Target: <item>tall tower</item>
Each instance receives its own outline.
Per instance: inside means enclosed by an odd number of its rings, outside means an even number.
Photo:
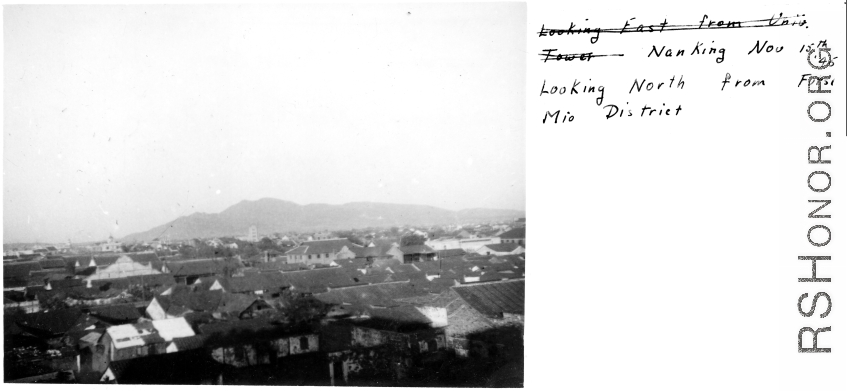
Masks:
[[[257,242],[259,241],[258,236],[258,231],[256,226],[254,225],[249,228],[248,233],[248,241],[253,242]]]

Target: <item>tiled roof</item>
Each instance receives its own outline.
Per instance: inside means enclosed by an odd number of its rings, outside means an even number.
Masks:
[[[353,248],[349,249],[355,253],[357,258],[380,257],[387,256],[387,251],[393,248],[389,245],[382,245],[378,246],[368,247],[362,247],[356,246]]]
[[[150,274],[152,275],[134,276],[121,278],[92,280],[92,287],[102,287],[108,285],[114,289],[126,289],[133,285],[142,285],[151,287],[162,286],[167,286],[176,285],[173,276],[169,274]]]
[[[175,261],[166,262],[166,266],[172,275],[177,277],[194,276],[218,274],[224,274],[225,268],[229,268],[233,272],[242,266],[239,262],[235,261],[216,260],[210,259],[202,260]]]
[[[114,264],[121,256],[126,256],[136,262],[146,266],[149,265],[156,270],[161,270],[162,262],[154,252],[147,252],[108,254],[88,255],[62,256],[68,267],[73,266],[78,262],[81,268],[87,268],[93,258],[96,265],[101,268]]]
[[[450,257],[459,257],[463,256],[467,254],[463,249],[460,248],[458,249],[457,249],[435,250],[440,259],[441,258]]]
[[[378,271],[370,271],[366,274],[362,274],[357,272],[357,274],[350,277],[354,280],[354,282],[358,283],[377,284],[389,281],[392,274],[390,273]]]
[[[424,245],[413,245],[409,246],[403,246],[398,249],[404,254],[426,254],[435,253],[435,250],[434,250],[428,246]]]
[[[278,270],[285,268],[287,264],[285,262],[277,261],[270,262],[260,262],[255,264],[255,267],[261,271]]]
[[[521,246],[515,243],[500,243],[498,244],[489,244],[482,247],[487,248],[494,252],[511,252]]]
[[[91,331],[80,339],[80,341],[85,342],[91,345],[96,345],[100,338],[103,334],[100,332]]]
[[[243,277],[233,277],[228,281],[229,291],[234,293],[251,292],[262,290],[267,290],[276,291],[289,286],[288,280],[279,273],[263,273],[259,274],[246,275]]]
[[[413,264],[419,270],[426,273],[430,274],[439,272],[443,267],[443,263],[438,261],[434,261],[430,262],[420,262]],[[394,270],[394,267],[391,269]]]
[[[409,273],[421,271],[413,264],[398,264],[400,265],[391,266],[390,268],[393,273]]]
[[[360,258],[354,258],[352,259],[336,259],[334,262],[344,269],[349,270],[353,270],[362,269],[367,267],[369,263],[366,259]]]
[[[392,258],[382,258],[380,259],[375,259],[371,265],[371,268],[384,271],[389,267],[392,267],[398,265],[403,264],[402,261]]]
[[[39,261],[29,261],[27,262],[18,262],[4,263],[3,268],[3,278],[7,279],[19,277],[29,277],[31,271],[39,271],[43,269]]]
[[[260,317],[252,319],[237,320],[217,322],[205,324],[199,326],[200,334],[206,339],[206,346],[210,347],[221,346],[230,346],[239,342],[254,342],[258,340],[273,338],[277,338],[286,335],[291,334],[293,330],[285,325],[277,322],[268,317]],[[297,330],[301,332],[306,332],[311,331],[310,329]]]
[[[327,290],[327,288],[334,288],[357,285],[361,284],[356,282],[341,268],[335,267],[333,268],[325,268],[310,270],[282,273],[280,274],[289,285],[298,291],[309,292],[322,292]]]
[[[498,236],[502,239],[523,239],[527,238],[525,233],[526,229],[525,227],[521,227],[519,228],[515,228],[504,233]]]
[[[222,277],[216,276],[206,276],[200,278],[191,285],[194,291],[205,291],[210,290],[211,287],[215,285],[216,281],[225,291],[230,291],[227,279]]]
[[[118,304],[109,306],[91,308],[90,311],[91,314],[108,322],[130,322],[139,319],[141,316],[138,310],[134,305],[126,304]]]
[[[525,253],[520,254],[511,254],[494,256],[489,259],[489,262],[494,263],[503,263],[507,262],[512,264],[516,266],[522,267],[525,263]]]
[[[58,259],[54,258],[52,259],[45,259],[38,261],[43,269],[62,269],[66,268],[66,261],[60,258]]]
[[[353,248],[356,247],[353,243],[346,239],[329,239],[323,240],[309,241],[301,243],[300,246],[286,252],[287,255],[304,255],[334,253],[338,253],[345,246],[352,251]]]
[[[255,302],[260,299],[247,295],[239,294],[224,294],[222,298],[221,304],[218,310],[219,312],[238,315],[246,310]]]
[[[23,315],[17,322],[20,327],[25,328],[33,329],[53,335],[63,334],[69,330],[77,324],[83,316],[82,312],[77,308],[71,308],[67,309],[62,309]]]
[[[491,317],[501,317],[504,313],[519,314],[524,314],[525,294],[525,280],[516,280],[466,285],[451,288],[466,302],[476,310],[485,315]]]
[[[221,304],[223,292],[216,290],[214,291],[207,291],[184,293],[174,293],[170,295],[161,296],[157,296],[156,299],[165,311],[170,313],[171,307],[185,308],[193,311],[212,312],[216,310]]]
[[[51,290],[61,290],[68,289],[76,287],[85,286],[85,282],[80,279],[64,279],[51,281],[49,282]]]
[[[316,298],[327,303],[336,304],[341,304],[378,305],[387,307],[400,305],[394,299],[426,295],[428,292],[419,288],[407,281],[402,282],[384,283],[350,287],[333,289],[328,292],[316,294]]]

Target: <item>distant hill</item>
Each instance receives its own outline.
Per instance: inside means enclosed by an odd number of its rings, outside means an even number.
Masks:
[[[407,225],[423,226],[449,224],[461,224],[492,221],[506,221],[525,216],[525,212],[514,210],[484,209],[469,209],[454,211],[428,206],[363,202],[349,203],[341,205],[318,204],[300,205],[292,202],[269,198],[264,198],[254,201],[243,201],[217,214],[195,213],[143,232],[128,235],[121,239],[123,242],[146,241],[153,240],[167,228],[166,236],[173,240],[227,236],[245,236],[250,225],[256,225],[261,235],[276,232],[319,230],[335,230],[374,227],[385,227]]]

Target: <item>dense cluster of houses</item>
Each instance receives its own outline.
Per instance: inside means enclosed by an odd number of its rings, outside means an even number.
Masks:
[[[90,383],[229,384],[246,371],[268,368],[297,377],[312,372],[335,386],[382,375],[397,379],[439,363],[451,356],[493,359],[516,340],[515,334],[504,334],[502,330],[516,330],[522,342],[525,269],[525,221],[521,221],[491,237],[468,232],[411,245],[371,241],[365,245],[327,235],[293,243],[289,251],[248,264],[238,257],[218,259],[164,259],[153,252],[70,255],[52,254],[4,262],[5,379],[20,381],[74,381]]]

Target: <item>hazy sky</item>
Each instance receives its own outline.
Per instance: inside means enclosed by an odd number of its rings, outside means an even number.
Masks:
[[[3,22],[4,42],[3,241],[86,241],[128,235],[194,212],[216,213],[242,200],[272,197],[304,204],[366,201],[431,205],[453,210],[475,207],[525,209],[525,5],[504,4],[252,6],[5,6]]]

